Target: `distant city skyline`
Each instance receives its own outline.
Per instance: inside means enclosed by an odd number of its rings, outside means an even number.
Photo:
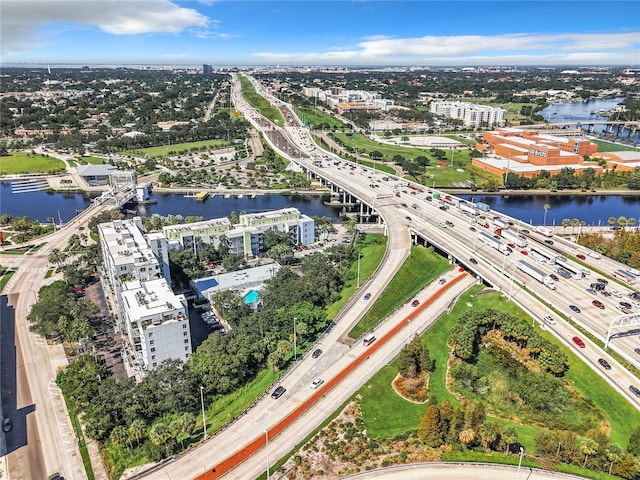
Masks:
[[[0,6],[1,47],[0,60],[2,64],[36,63],[51,64],[77,64],[234,65],[430,66],[523,65],[640,65],[640,3],[634,0],[598,1],[456,1],[327,1],[107,0],[3,0]]]

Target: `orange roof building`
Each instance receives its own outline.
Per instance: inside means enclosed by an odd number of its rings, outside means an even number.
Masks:
[[[509,128],[500,128],[484,133],[482,142],[476,145],[476,149],[485,153],[486,157],[473,159],[473,165],[495,174],[504,175],[507,171],[530,178],[545,170],[555,173],[568,166],[577,170],[587,168],[592,168],[598,171],[602,170],[599,164],[593,161],[584,162],[584,156],[592,157],[596,152],[598,147],[586,137],[570,138],[546,134],[542,134],[538,131]]]

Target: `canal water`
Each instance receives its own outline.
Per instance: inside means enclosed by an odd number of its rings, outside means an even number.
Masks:
[[[561,223],[564,218],[576,218],[590,225],[607,224],[608,217],[634,217],[640,225],[640,193],[636,196],[577,195],[512,195],[507,197],[499,195],[458,195],[462,198],[487,203],[497,210],[528,223],[543,224],[544,205],[549,204],[546,221],[549,225]],[[136,211],[140,216],[179,214],[185,216],[192,215],[201,216],[205,219],[228,217],[231,212],[253,213],[290,207],[298,208],[302,213],[311,216],[328,216],[335,222],[339,222],[340,210],[323,204],[328,198],[316,195],[302,196],[270,195],[259,195],[252,199],[248,196],[224,198],[221,194],[198,203],[194,198],[176,194],[154,194],[151,198],[158,200],[156,204],[135,206]],[[89,206],[91,200],[88,196],[80,194],[47,193],[43,191],[13,193],[9,182],[0,182],[0,213],[46,222],[52,217],[58,222],[66,222],[72,219],[77,212]]]
[[[589,121],[606,121],[607,117],[601,116],[596,113],[603,111],[608,112],[625,99],[621,97],[609,99],[597,99],[581,102],[572,102],[561,104],[551,104],[538,112],[545,120],[554,123],[559,123],[572,122],[581,123],[583,128],[587,129]],[[640,140],[640,131],[632,132],[627,129],[623,129],[618,138],[629,140],[630,143],[637,144]],[[600,133],[605,132],[605,125],[594,125],[595,132]],[[615,122],[615,115],[613,119]]]

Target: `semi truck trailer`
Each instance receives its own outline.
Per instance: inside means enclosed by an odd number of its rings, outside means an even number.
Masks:
[[[483,232],[479,232],[477,237],[481,242],[499,251],[504,255],[508,255],[511,251],[508,246],[504,244],[500,241],[487,234]]]
[[[509,243],[512,243],[518,247],[523,248],[527,246],[527,241],[525,237],[508,230],[504,229],[497,229],[496,232],[498,234],[503,238]]]
[[[557,289],[554,280],[548,275],[542,271],[526,262],[521,260],[516,264],[517,268],[532,277],[552,290]]]

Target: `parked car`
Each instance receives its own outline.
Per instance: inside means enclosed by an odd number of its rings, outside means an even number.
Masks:
[[[581,312],[580,308],[575,305],[570,305],[569,308],[576,313],[581,313]]]
[[[601,358],[599,360],[598,358],[598,362],[604,369],[608,370],[611,370],[612,367],[611,366],[605,359]]]
[[[271,395],[271,396],[273,399],[277,399],[281,397],[286,391],[285,387],[281,386],[277,387]]]
[[[322,354],[322,350],[320,349],[316,349],[312,354],[312,358],[317,358]]]
[[[419,304],[420,303],[419,300],[415,299],[411,304],[412,307],[417,307]]]
[[[577,346],[581,348],[585,348],[585,344],[584,343],[578,336],[574,336],[572,339],[572,340]]]

